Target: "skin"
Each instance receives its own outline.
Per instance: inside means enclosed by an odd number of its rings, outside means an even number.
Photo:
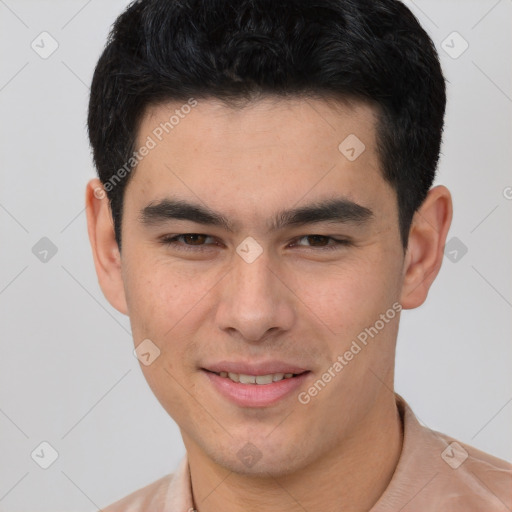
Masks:
[[[366,104],[318,100],[264,98],[235,110],[213,100],[202,100],[138,165],[125,191],[121,255],[117,247],[107,198],[97,198],[93,191],[102,185],[96,178],[89,182],[86,193],[88,230],[100,287],[112,306],[130,317],[135,345],[149,337],[162,352],[151,365],[140,367],[160,403],[179,425],[188,454],[195,505],[200,511],[370,510],[388,485],[401,453],[402,431],[393,391],[395,349],[399,313],[307,404],[299,403],[296,392],[270,407],[246,408],[235,405],[217,393],[201,369],[208,363],[224,360],[250,362],[277,359],[304,367],[311,371],[300,391],[306,390],[350,347],[353,340],[398,301],[404,309],[421,306],[441,266],[445,241],[452,215],[451,195],[443,185],[433,188],[413,220],[406,252],[399,235],[396,193],[383,177],[375,140],[375,111]],[[374,215],[365,223],[317,223],[268,232],[268,224],[277,211],[341,196],[372,210]],[[149,226],[140,222],[140,211],[149,204],[171,196],[201,204],[237,223],[234,231],[175,219]],[[137,147],[181,105],[173,102],[148,109],[139,127]],[[191,252],[161,243],[163,235],[202,233],[211,237],[190,243]],[[367,147],[355,161],[349,161],[337,148],[349,134],[355,134]],[[260,257],[249,264],[236,253],[237,246],[249,235],[264,249]],[[236,455],[249,441],[258,448],[262,458],[249,468]],[[327,239],[310,239],[309,234],[351,241],[331,251],[322,251]]]

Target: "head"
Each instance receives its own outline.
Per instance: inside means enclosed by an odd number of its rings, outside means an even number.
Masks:
[[[420,306],[440,268],[443,246],[452,216],[448,190],[432,186],[440,150],[445,104],[445,85],[434,45],[408,9],[396,0],[255,1],[189,1],[150,0],[133,2],[117,20],[93,76],[87,125],[99,178],[89,183],[87,197],[89,233],[101,288],[112,305],[130,317],[135,345],[144,343],[157,358],[142,369],[157,398],[180,426],[188,450],[206,453],[212,460],[240,472],[288,472],[312,463],[350,438],[392,400],[394,352],[401,309]],[[295,392],[271,403],[248,406],[226,398],[211,373],[231,366],[277,374],[283,365],[305,373],[293,383]],[[249,440],[262,453],[261,461],[249,468],[238,454]],[[293,410],[293,419],[274,427]]]

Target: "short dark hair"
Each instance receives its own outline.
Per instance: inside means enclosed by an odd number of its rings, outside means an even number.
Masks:
[[[405,250],[413,214],[422,203],[434,180],[440,150],[446,101],[445,82],[434,44],[409,9],[396,0],[135,0],[115,21],[93,76],[88,113],[88,131],[98,175],[106,189],[112,212],[117,243],[121,250],[121,224],[124,189],[132,174],[126,162],[135,167],[133,153],[139,124],[148,106],[176,100],[185,102],[191,98],[218,99],[233,107],[265,95],[288,97],[360,99],[377,107],[378,119],[376,128],[379,154],[384,177],[396,190],[401,238]]]

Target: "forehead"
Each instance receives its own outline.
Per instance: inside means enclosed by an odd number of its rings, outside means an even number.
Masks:
[[[152,148],[139,162],[127,189],[135,190],[141,201],[156,201],[170,195],[198,200],[218,210],[261,212],[262,205],[272,207],[285,203],[294,204],[307,197],[308,201],[323,198],[336,192],[363,205],[379,195],[379,189],[386,188],[388,184],[383,180],[376,144],[376,113],[375,108],[362,102],[321,99],[267,97],[241,106],[229,106],[217,99],[201,99],[155,105],[148,108],[139,125],[135,150],[149,144]]]
[[[138,129],[137,138],[140,144],[146,136],[153,136],[158,142],[174,140],[176,144],[184,142],[190,147],[201,148],[203,152],[238,151],[248,151],[261,148],[261,146],[286,148],[295,146],[296,151],[303,153],[314,147],[316,151],[307,153],[317,155],[323,152],[331,153],[335,142],[344,140],[346,136],[353,134],[365,140],[365,144],[371,151],[375,143],[376,107],[360,101],[327,98],[321,99],[313,99],[299,96],[287,98],[272,96],[266,96],[257,100],[234,104],[227,104],[218,99],[191,99],[180,102],[176,101],[154,105],[147,108]]]

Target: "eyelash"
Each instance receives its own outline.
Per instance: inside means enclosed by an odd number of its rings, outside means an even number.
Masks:
[[[188,244],[178,245],[178,241],[180,238],[192,235],[199,236],[205,236],[210,238],[214,238],[208,235],[197,233],[187,233],[179,235],[162,237],[161,242],[164,246],[173,246],[184,251],[193,251],[195,252],[204,250],[207,245],[190,245]],[[293,240],[298,241],[310,237],[318,237],[327,239],[329,241],[333,241],[333,244],[322,247],[306,246],[302,246],[310,249],[324,251],[338,250],[340,248],[352,245],[353,243],[346,239],[336,239],[331,236],[310,234],[311,235],[304,235]]]

